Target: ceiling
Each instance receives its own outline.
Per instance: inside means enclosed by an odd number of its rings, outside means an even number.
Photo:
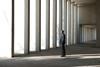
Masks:
[[[70,0],[73,1],[80,5],[80,4],[84,5],[82,4],[92,4],[96,2],[96,0]]]
[[[95,3],[97,1],[95,0],[77,0],[79,4],[80,3]]]

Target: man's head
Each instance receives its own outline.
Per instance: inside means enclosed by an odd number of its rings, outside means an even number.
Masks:
[[[62,33],[64,33],[64,30],[62,30]]]

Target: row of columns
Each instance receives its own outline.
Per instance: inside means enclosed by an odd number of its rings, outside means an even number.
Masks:
[[[70,1],[71,0],[62,0],[64,1],[60,0],[53,0],[53,17],[52,15],[53,21],[53,46],[54,48],[57,47],[57,1],[59,1],[59,37],[60,39],[60,34],[62,29],[63,28],[61,27],[64,26],[64,30],[66,35],[66,41],[67,45],[72,44],[76,44],[77,36],[77,32],[76,34],[78,25],[77,21],[78,23],[77,18],[77,8],[78,8],[76,4],[75,3]],[[25,34],[24,38],[25,36],[24,41],[24,53],[27,54],[29,53],[30,39],[30,0],[25,0],[25,11],[24,9],[25,13],[25,23],[24,28],[25,26],[24,30],[25,28],[24,36]],[[35,38],[36,42],[35,40],[36,47],[36,51],[40,51],[41,49],[41,1],[43,0],[36,0],[36,15],[35,13],[36,19],[36,32],[35,30],[36,36]],[[50,0],[46,0],[46,49],[49,49],[50,47]],[[64,11],[64,25],[63,25],[62,24],[62,15],[64,9]],[[61,5],[64,5],[64,8],[65,9],[62,8],[63,6]],[[63,1],[65,3],[63,4],[62,3]]]
[[[81,38],[80,41],[81,39],[81,43],[86,43],[90,41],[96,40],[96,28],[86,27],[85,25],[81,25],[81,36],[80,34]]]
[[[79,31],[78,32],[79,28],[78,30],[79,26],[78,19],[78,5],[74,2],[68,1],[68,10],[69,8],[68,13],[68,18],[69,16],[68,21],[68,27],[69,25],[68,29],[69,27],[68,32],[68,44],[74,44],[78,43],[78,35],[77,35]]]
[[[53,20],[53,46],[54,48],[57,47],[57,1],[59,1],[59,37],[60,39],[60,35],[62,28],[62,4],[63,6],[62,2],[64,2],[64,29],[66,36],[66,43],[69,44],[76,44],[77,33],[76,33],[78,25],[77,27],[77,8],[78,8],[76,4],[75,3],[70,1],[71,0],[63,0],[65,1],[59,0],[53,0],[53,18],[52,16]],[[40,46],[41,48],[41,0],[36,0],[36,51],[40,51],[41,50]],[[46,0],[46,49],[49,49],[50,47],[50,0]],[[29,49],[28,50],[29,45],[29,41],[28,43],[29,38],[28,33],[26,33],[27,32],[29,31],[25,31],[25,36],[26,37],[25,40],[25,53],[28,53]],[[26,10],[25,8],[26,14],[25,12],[26,18],[26,24],[24,25],[28,25],[29,21],[27,18],[28,18],[28,13],[29,15],[28,10],[28,5],[29,7],[28,3],[29,4],[27,1],[29,0],[26,0],[25,3]],[[28,27],[30,26],[25,26],[25,29],[28,30]],[[69,17],[69,19],[66,18]],[[69,27],[69,28],[67,27],[68,25]],[[68,1],[68,5],[67,3]],[[68,12],[68,16],[67,14]]]

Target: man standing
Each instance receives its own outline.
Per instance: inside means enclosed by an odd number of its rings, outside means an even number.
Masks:
[[[65,57],[66,53],[65,51],[65,47],[66,37],[64,32],[63,29],[61,35],[60,40],[60,44],[62,49],[62,53],[61,57]]]

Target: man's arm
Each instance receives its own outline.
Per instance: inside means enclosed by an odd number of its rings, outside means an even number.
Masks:
[[[66,40],[66,35],[64,33],[64,37],[65,45],[67,43]]]

